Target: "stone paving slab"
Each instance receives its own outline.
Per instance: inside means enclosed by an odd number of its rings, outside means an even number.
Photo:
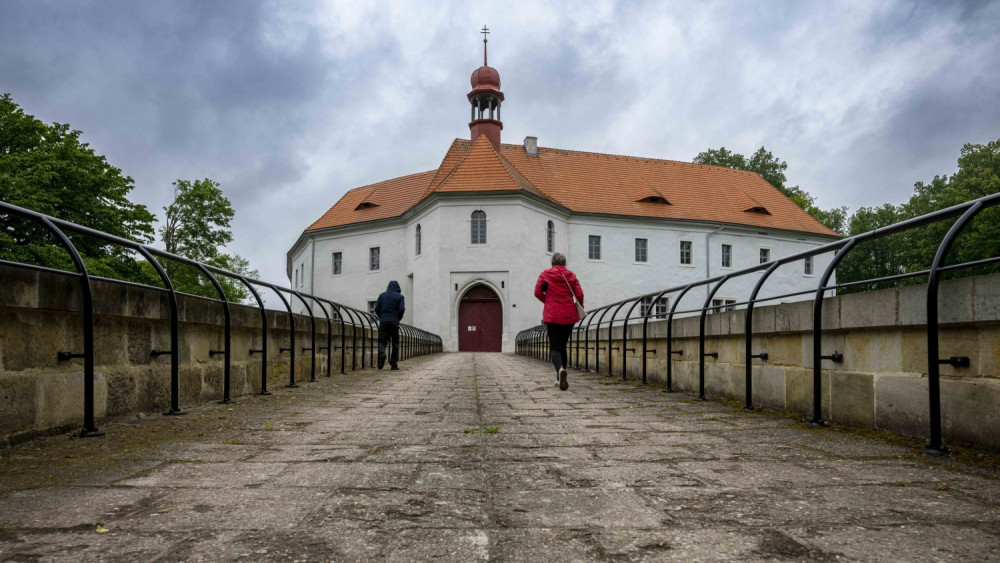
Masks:
[[[559,392],[547,363],[505,354],[444,354],[405,361],[401,372],[368,370],[275,390],[273,397],[243,397],[235,404],[190,405],[185,416],[140,415],[102,423],[103,438],[46,437],[0,451],[0,560],[5,561],[490,561],[1000,561],[1000,474],[992,464],[923,456],[912,442],[871,437],[834,428],[815,428],[790,418],[753,412],[600,375],[571,372],[569,391]]]

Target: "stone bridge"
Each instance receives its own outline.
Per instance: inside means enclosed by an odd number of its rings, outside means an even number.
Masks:
[[[50,435],[0,450],[0,560],[148,561],[203,560],[583,561],[666,560],[691,561],[989,561],[1000,553],[1000,479],[996,457],[968,452],[945,457],[920,454],[922,443],[880,434],[808,426],[800,417],[764,411],[743,412],[738,404],[697,401],[691,395],[573,370],[568,391],[558,391],[550,366],[541,361],[507,354],[436,354],[405,360],[399,373],[366,369],[275,391],[273,396],[245,395],[231,405],[208,402],[187,405],[187,416],[175,417],[131,413],[102,424],[107,435],[94,439]]]

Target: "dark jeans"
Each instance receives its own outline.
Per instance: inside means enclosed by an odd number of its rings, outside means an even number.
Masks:
[[[545,323],[547,328],[550,351],[550,357],[557,372],[561,368],[568,366],[567,343],[573,329],[574,324]]]
[[[386,321],[380,321],[378,329],[378,351],[379,355],[384,355],[391,338],[392,347],[389,361],[390,367],[397,367],[399,354],[399,327],[398,322]]]

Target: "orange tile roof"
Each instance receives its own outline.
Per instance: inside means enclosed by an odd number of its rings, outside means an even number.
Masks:
[[[538,156],[527,156],[522,145],[503,144],[498,151],[481,136],[476,142],[455,139],[437,170],[403,177],[350,191],[306,231],[398,216],[432,193],[457,192],[525,191],[557,203],[573,212],[714,222],[797,231],[828,236],[837,236],[755,173],[721,167],[674,161],[555,149],[538,147]],[[365,200],[378,206],[357,209]],[[643,201],[651,198],[668,203]]]

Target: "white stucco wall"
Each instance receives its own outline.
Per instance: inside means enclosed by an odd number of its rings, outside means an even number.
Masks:
[[[513,351],[516,332],[540,323],[542,307],[532,293],[539,272],[550,266],[551,254],[546,251],[546,225],[551,219],[555,227],[555,250],[567,254],[568,266],[582,280],[587,308],[745,268],[759,263],[759,247],[771,248],[771,259],[796,253],[829,241],[819,237],[717,225],[568,215],[565,210],[521,195],[443,196],[423,204],[400,219],[345,227],[306,235],[290,255],[291,269],[305,272],[296,288],[365,310],[393,278],[400,283],[408,304],[404,322],[441,335],[445,350],[458,349],[458,307],[463,293],[480,282],[492,288],[500,298],[504,317],[503,351]],[[813,276],[803,276],[802,262],[781,267],[768,281],[760,295],[766,296],[813,288],[833,254],[815,258]],[[752,274],[727,282],[715,297],[744,300],[761,274]],[[487,243],[473,245],[470,240],[471,214],[478,209],[487,214]],[[602,236],[602,260],[588,260],[589,235]],[[648,263],[634,262],[635,238],[648,238]],[[680,309],[701,307],[707,291],[699,288],[683,300]],[[680,240],[692,241],[692,265],[679,264]],[[369,248],[376,246],[381,250],[381,267],[377,272],[368,271]],[[733,246],[733,263],[730,269],[721,268],[721,244]],[[343,274],[332,275],[332,252],[343,252]],[[416,225],[422,227],[421,255],[415,253]],[[811,297],[805,296],[782,298],[782,302]]]

